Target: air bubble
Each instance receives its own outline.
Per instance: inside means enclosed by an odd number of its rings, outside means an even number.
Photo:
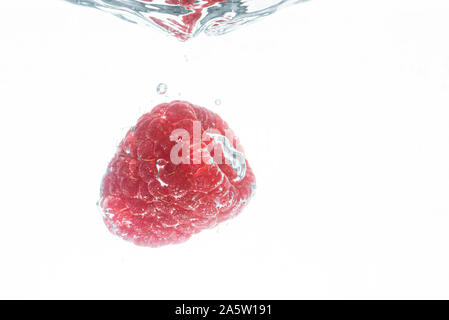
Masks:
[[[215,103],[217,106],[221,105],[222,102],[221,99],[217,99],[216,98]]]
[[[160,83],[157,87],[157,92],[162,95],[166,93],[167,91],[167,85],[164,83]]]

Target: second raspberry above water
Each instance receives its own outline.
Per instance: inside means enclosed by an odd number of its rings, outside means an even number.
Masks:
[[[255,188],[255,177],[239,143],[232,130],[218,115],[204,108],[182,101],[174,101],[156,106],[151,112],[142,116],[134,127],[129,130],[109,165],[102,183],[100,205],[104,215],[105,224],[111,232],[138,245],[155,247],[168,244],[183,242],[199,231],[216,226],[219,223],[238,215],[251,198]]]

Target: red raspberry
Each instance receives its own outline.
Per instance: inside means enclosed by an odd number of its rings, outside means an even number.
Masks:
[[[167,30],[179,39],[185,41],[192,37],[199,26],[198,21],[207,14],[207,8],[211,7],[219,3],[225,2],[227,0],[204,0],[195,2],[194,0],[165,0],[166,5],[180,6],[185,8],[188,13],[181,15],[177,15],[182,18],[171,17],[166,19],[162,19],[150,16],[151,20],[162,28]],[[148,2],[152,2],[152,0],[142,0]]]
[[[237,140],[228,126],[218,115],[204,108],[196,106],[184,101],[174,101],[156,106],[152,111],[141,117],[135,127],[130,129],[118,147],[118,151],[110,163],[102,184],[100,206],[103,211],[105,224],[111,232],[138,245],[155,247],[187,240],[191,235],[237,215],[248,202],[255,187],[255,178]]]

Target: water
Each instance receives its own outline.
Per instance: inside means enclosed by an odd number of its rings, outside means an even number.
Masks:
[[[171,34],[183,41],[187,40],[203,31],[209,35],[218,35],[223,34],[235,29],[239,26],[250,22],[271,14],[280,8],[289,5],[305,1],[307,0],[65,0],[67,1],[81,5],[98,8],[111,13],[121,18],[131,22],[155,26],[162,30]]]
[[[223,155],[235,172],[236,172],[237,176],[233,181],[240,181],[244,179],[246,175],[246,169],[247,171],[246,164],[245,155],[241,152],[234,148],[232,143],[230,142],[228,138],[222,135],[218,134],[209,133],[208,135],[214,140],[214,142],[221,145],[223,151]]]
[[[157,92],[162,95],[166,93],[168,88],[166,84],[164,83],[159,83],[157,87]]]

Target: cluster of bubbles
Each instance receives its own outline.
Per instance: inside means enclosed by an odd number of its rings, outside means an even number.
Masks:
[[[164,83],[159,83],[157,87],[157,93],[161,95],[162,95],[166,94],[168,90],[168,86]],[[217,98],[215,101],[215,104],[218,106],[220,106],[222,102],[221,99]]]

